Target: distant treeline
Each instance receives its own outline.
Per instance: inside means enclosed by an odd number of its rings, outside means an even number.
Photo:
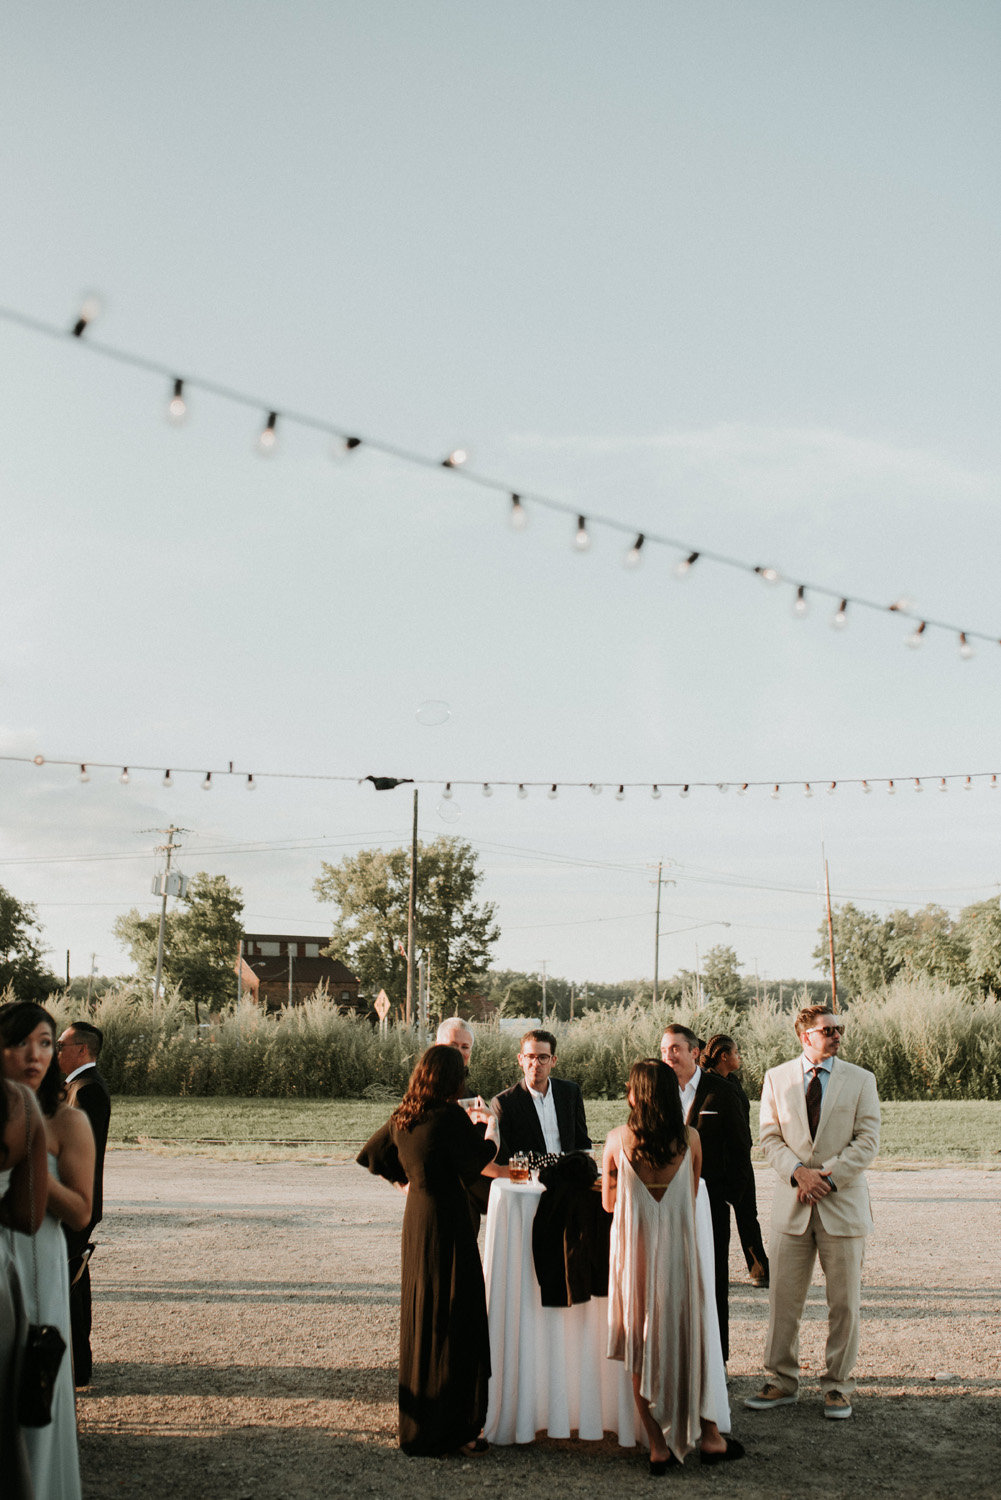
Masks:
[[[90,1013],[107,1037],[100,1065],[112,1091],[121,1094],[266,1097],[399,1098],[419,1052],[419,1040],[412,1028],[391,1028],[384,1037],[365,1019],[344,1015],[323,998],[267,1016],[249,1002],[202,1028],[192,1024],[189,1008],[169,995],[154,1013],[147,993],[126,985],[93,1001]],[[884,991],[859,998],[846,1011],[845,1057],[874,1071],[882,1098],[889,1100],[1001,1099],[1001,1004],[916,981],[902,981]],[[744,1060],[744,1083],[750,1095],[758,1096],[765,1069],[797,1053],[791,1012],[770,999],[737,1010],[713,1003],[699,1010],[660,1001],[656,1007],[636,1001],[552,1025],[558,1039],[558,1073],[577,1080],[587,1097],[621,1098],[632,1061],[657,1054],[663,1026],[672,1018],[689,1024],[705,1039],[718,1030],[735,1035]],[[490,1025],[477,1025],[469,1085],[488,1097],[517,1079],[518,1037]],[[51,1004],[61,1026],[82,1013],[81,1003],[57,998]]]

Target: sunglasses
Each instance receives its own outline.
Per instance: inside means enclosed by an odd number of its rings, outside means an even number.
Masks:
[[[807,1034],[815,1033],[820,1034],[827,1038],[832,1038],[835,1036],[843,1036],[845,1032],[845,1025],[837,1025],[835,1026],[830,1026],[810,1028]]]

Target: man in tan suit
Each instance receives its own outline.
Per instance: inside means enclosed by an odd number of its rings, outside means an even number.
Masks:
[[[760,1139],[765,1155],[779,1178],[773,1198],[770,1246],[770,1303],[765,1365],[769,1378],[760,1392],[744,1401],[747,1408],[763,1410],[798,1400],[800,1323],[817,1254],[825,1275],[829,1319],[825,1374],[822,1379],[825,1418],[851,1417],[852,1372],[858,1352],[861,1278],[865,1238],[873,1228],[865,1170],[878,1154],[880,1113],[874,1074],[837,1058],[844,1027],[839,1018],[821,1005],[800,1010],[794,1024],[803,1051],[798,1058],[767,1071],[761,1098]]]

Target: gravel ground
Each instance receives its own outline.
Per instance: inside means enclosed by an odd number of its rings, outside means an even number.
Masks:
[[[218,1500],[405,1494],[411,1500],[460,1492],[470,1496],[545,1492],[603,1500],[646,1486],[645,1460],[609,1439],[597,1444],[547,1440],[491,1452],[480,1460],[407,1460],[394,1445],[400,1195],[351,1164],[223,1162],[118,1150],[107,1157],[104,1219],[93,1264],[95,1379],[78,1401],[85,1500],[160,1494]],[[801,1403],[770,1414],[745,1411],[739,1401],[759,1384],[768,1295],[747,1285],[738,1247],[732,1261],[731,1324],[734,1430],[750,1450],[742,1463],[703,1472],[692,1458],[683,1473],[664,1482],[696,1494],[739,1494],[749,1500],[798,1496],[1001,1496],[1001,1173],[961,1168],[871,1172],[876,1227],[867,1255],[858,1396],[850,1423],[824,1423],[811,1373],[820,1369],[825,1328],[822,1285],[813,1288],[802,1340],[808,1380]],[[764,1171],[757,1177],[765,1236],[772,1187]]]

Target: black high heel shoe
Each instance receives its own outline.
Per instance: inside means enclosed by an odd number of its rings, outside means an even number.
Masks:
[[[664,1460],[650,1460],[648,1469],[649,1477],[662,1477],[671,1469],[683,1467],[674,1454],[669,1452],[668,1458]]]
[[[722,1451],[708,1452],[700,1448],[700,1461],[702,1465],[713,1465],[733,1460],[737,1460],[745,1456],[746,1451],[743,1445],[736,1439],[726,1438],[726,1448]]]

